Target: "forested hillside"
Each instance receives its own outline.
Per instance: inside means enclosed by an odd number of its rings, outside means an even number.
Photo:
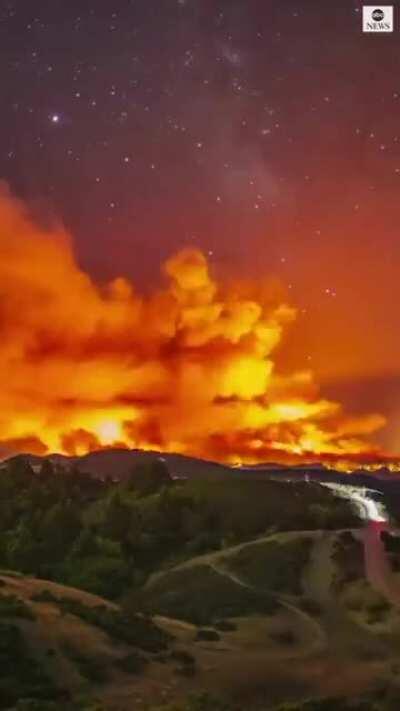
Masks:
[[[220,549],[273,531],[331,529],[359,526],[359,521],[347,502],[336,499],[325,489],[315,484],[257,481],[236,478],[211,481],[172,481],[163,462],[156,460],[137,465],[124,483],[105,482],[75,470],[69,471],[54,466],[45,460],[39,471],[34,472],[26,461],[18,458],[11,461],[0,477],[0,566],[75,586],[114,600],[133,588],[141,587],[149,575],[156,570],[205,552]]]

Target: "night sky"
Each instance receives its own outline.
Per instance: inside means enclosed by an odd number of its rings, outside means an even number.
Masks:
[[[392,34],[362,34],[359,2],[271,2],[263,0],[118,0],[26,2],[0,2],[0,78],[2,94],[0,121],[0,176],[43,217],[55,213],[73,234],[79,263],[99,280],[122,274],[134,279],[143,289],[159,280],[160,262],[184,245],[199,246],[219,271],[249,276],[276,275],[299,310],[299,317],[281,353],[284,364],[312,363],[327,394],[339,395],[353,407],[373,404],[393,416],[389,436],[396,439],[400,337],[398,326],[399,281],[400,149],[400,17]]]

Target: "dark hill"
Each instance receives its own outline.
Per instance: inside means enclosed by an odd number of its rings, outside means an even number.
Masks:
[[[157,460],[165,462],[172,478],[189,479],[212,479],[230,476],[233,470],[229,467],[216,463],[176,454],[165,454],[149,451],[121,449],[106,449],[93,452],[80,457],[69,457],[57,454],[44,457],[28,454],[16,455],[2,464],[6,465],[9,461],[22,460],[27,461],[34,469],[40,466],[44,460],[48,459],[55,465],[64,469],[75,469],[83,473],[91,474],[102,479],[122,480],[129,476],[136,465]]]

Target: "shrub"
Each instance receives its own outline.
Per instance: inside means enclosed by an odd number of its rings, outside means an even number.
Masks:
[[[148,664],[148,660],[143,656],[136,653],[131,653],[115,661],[114,664],[117,668],[126,673],[133,674],[138,674],[142,672]]]
[[[113,639],[129,644],[150,652],[156,652],[166,649],[171,639],[170,635],[155,625],[152,621],[144,616],[124,613],[117,609],[110,608],[104,605],[90,607],[83,604],[78,600],[70,598],[57,598],[57,603],[61,609],[82,619],[86,622],[102,629]]]
[[[391,607],[387,600],[382,597],[377,595],[377,597],[369,602],[367,606],[368,611],[372,613],[385,613],[389,611]]]
[[[195,665],[196,661],[193,655],[183,650],[173,650],[170,655],[170,658],[183,664],[184,665]]]
[[[35,616],[31,608],[22,600],[14,595],[6,595],[0,594],[0,617],[17,617],[33,621],[35,620]]]
[[[43,667],[30,655],[20,629],[13,624],[0,623],[0,709],[8,709],[23,699],[38,700],[37,708],[45,709],[48,701],[62,698],[66,699],[65,693],[56,686]]]
[[[231,621],[229,620],[220,620],[214,623],[214,627],[218,630],[222,632],[226,632],[235,631],[237,630],[237,625]]]
[[[31,598],[32,601],[40,603],[55,603],[57,604],[59,600],[51,591],[47,589],[43,589],[43,590],[33,595]]]
[[[295,643],[296,639],[294,634],[292,630],[288,629],[286,630],[282,630],[270,633],[270,637],[277,643],[287,645],[291,645]]]
[[[195,675],[196,671],[196,669],[195,665],[183,665],[176,668],[175,671],[176,674],[187,677],[191,677]]]
[[[352,545],[355,541],[356,540],[352,532],[350,531],[344,531],[340,533],[338,537],[343,545]]]
[[[363,606],[363,601],[359,593],[353,593],[348,595],[347,595],[345,599],[345,604],[348,609],[352,611],[358,611],[362,610]]]
[[[83,677],[89,681],[97,683],[102,683],[107,681],[108,675],[106,671],[105,664],[101,660],[91,657],[85,655],[79,650],[68,642],[64,642],[62,648],[65,655],[71,661],[75,663],[82,677]]]
[[[337,566],[338,574],[334,586],[339,591],[348,583],[356,581],[364,578],[364,551],[363,544],[354,538],[350,539],[347,537],[343,542],[343,535],[337,538],[333,555],[332,557]]]
[[[300,602],[301,609],[311,615],[317,616],[321,614],[322,610],[320,604],[312,598],[303,598]]]
[[[210,641],[215,642],[220,640],[220,636],[215,630],[207,629],[199,629],[197,632],[196,637],[196,641]]]

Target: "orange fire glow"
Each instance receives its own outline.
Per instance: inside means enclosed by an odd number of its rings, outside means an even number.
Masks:
[[[20,451],[80,454],[103,447],[120,446],[178,452],[226,462],[248,462],[379,458],[381,452],[367,440],[385,421],[379,414],[355,417],[346,416],[338,403],[321,398],[310,370],[283,375],[273,358],[284,331],[296,316],[295,308],[277,299],[276,293],[257,284],[218,283],[211,274],[203,253],[187,248],[169,259],[164,267],[168,285],[144,299],[129,281],[120,277],[103,287],[98,285],[77,266],[68,234],[61,228],[46,230],[34,224],[24,207],[4,189],[0,196],[0,366],[3,377],[0,392],[0,444],[4,453]]]

